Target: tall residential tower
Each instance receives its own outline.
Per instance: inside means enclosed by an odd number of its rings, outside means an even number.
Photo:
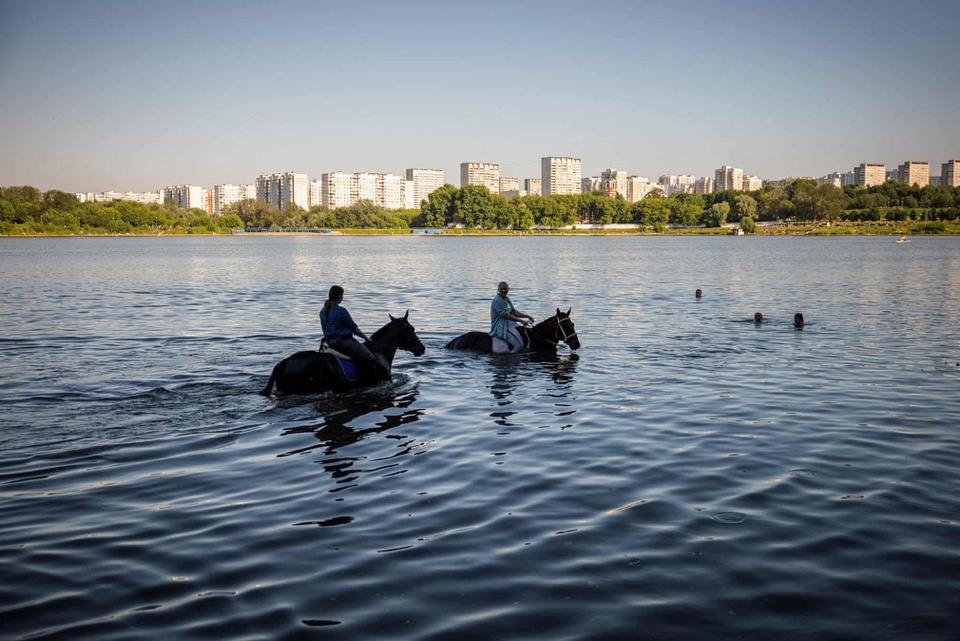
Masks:
[[[577,194],[581,193],[581,162],[580,158],[562,157],[543,157],[541,162],[542,172],[542,196]]]

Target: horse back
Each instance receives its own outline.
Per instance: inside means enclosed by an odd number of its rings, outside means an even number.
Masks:
[[[446,349],[469,350],[488,352],[492,352],[492,337],[487,333],[476,331],[472,331],[464,334],[450,341],[445,347]]]

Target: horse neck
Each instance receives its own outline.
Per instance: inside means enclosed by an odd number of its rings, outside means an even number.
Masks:
[[[397,349],[396,339],[392,332],[388,331],[389,323],[376,332],[371,338],[372,350],[381,355],[386,360],[388,367],[392,365]]]
[[[559,325],[559,320],[555,315],[537,324],[530,329],[531,343],[531,348],[535,349],[552,348],[556,348],[558,341],[556,338]],[[551,327],[553,328],[551,334]]]

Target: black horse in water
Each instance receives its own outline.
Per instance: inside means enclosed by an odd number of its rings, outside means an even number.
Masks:
[[[390,322],[378,330],[371,336],[368,347],[378,361],[374,375],[352,380],[346,376],[335,355],[318,351],[304,351],[296,353],[279,362],[274,368],[267,384],[261,392],[265,396],[269,395],[275,383],[279,394],[307,394],[336,389],[344,389],[367,386],[390,378],[393,359],[398,348],[409,351],[415,356],[421,356],[426,350],[408,320],[409,310],[403,317],[397,318],[390,316]]]
[[[570,318],[571,308],[565,313],[558,308],[555,315],[531,327],[519,326],[518,329],[524,341],[522,352],[533,352],[556,351],[558,344],[563,343],[573,350],[579,349],[580,343],[574,324]],[[466,349],[482,352],[493,353],[493,338],[486,332],[472,331],[464,334],[450,341],[445,347],[449,349]]]

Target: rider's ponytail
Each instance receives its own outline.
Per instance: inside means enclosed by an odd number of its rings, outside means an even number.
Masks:
[[[344,289],[338,285],[332,285],[328,293],[328,298],[324,303],[322,313],[324,317],[324,321],[328,319],[329,309],[333,304],[339,303],[342,299],[344,294]]]

